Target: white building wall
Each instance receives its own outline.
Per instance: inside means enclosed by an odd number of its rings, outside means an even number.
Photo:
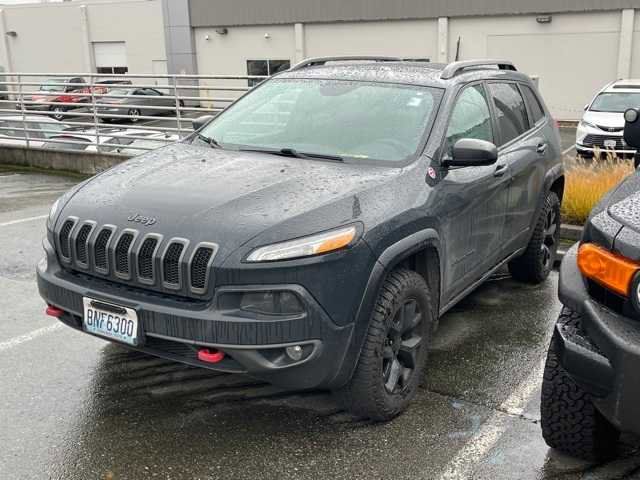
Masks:
[[[429,20],[382,21],[372,22],[350,22],[327,24],[308,24],[304,26],[305,37],[306,57],[320,56],[347,55],[371,55],[398,56],[404,58],[428,58],[436,62],[438,50],[438,23],[436,19]]]
[[[2,7],[6,31],[12,31],[16,34],[7,38],[8,52],[3,51],[0,60],[4,68],[8,63],[7,54],[11,55],[14,71],[29,72],[75,73],[93,71],[91,57],[93,50],[91,42],[126,42],[127,64],[130,73],[148,73],[152,71],[153,61],[166,61],[161,5],[158,0],[131,0],[129,1],[75,2]],[[86,8],[86,20],[83,25],[82,8]]]
[[[487,58],[502,58],[512,60],[520,71],[540,77],[540,89],[554,116],[560,120],[580,118],[584,105],[590,101],[597,90],[617,77],[617,72],[621,17],[621,11],[569,14],[554,14],[551,24],[538,24],[534,15],[491,17],[457,18],[449,20],[449,60],[454,60],[458,38],[461,40],[460,59]],[[634,41],[636,54],[640,55],[640,37]],[[635,61],[636,68],[640,68],[640,61]]]

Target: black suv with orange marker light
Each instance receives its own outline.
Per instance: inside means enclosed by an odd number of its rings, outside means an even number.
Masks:
[[[541,419],[543,435],[549,445],[571,455],[592,460],[605,459],[615,453],[620,432],[640,433],[640,416],[637,411],[640,400],[640,172],[636,171],[603,199],[590,215],[581,241],[568,252],[561,265],[559,295],[564,307],[556,325],[546,363],[542,390]],[[625,142],[634,147],[640,147],[640,110],[632,109],[625,112]]]
[[[289,389],[323,388],[335,391],[346,407],[361,416],[386,421],[401,412],[415,395],[426,365],[428,343],[440,316],[506,263],[516,278],[533,284],[544,281],[553,266],[559,235],[559,211],[564,181],[558,130],[530,78],[505,61],[468,61],[444,65],[385,58],[312,58],[258,85],[214,119],[195,119],[196,133],[185,140],[138,157],[97,176],[64,195],[52,208],[45,241],[46,258],[38,267],[39,288],[53,315],[71,327],[156,355],[200,367],[229,372],[242,372]]]

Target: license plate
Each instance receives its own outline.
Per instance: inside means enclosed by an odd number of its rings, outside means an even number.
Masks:
[[[605,140],[604,143],[605,148],[609,148],[613,149],[616,148],[617,143],[616,140],[612,140],[608,139],[610,140]]]
[[[85,331],[108,338],[132,345],[137,345],[138,341],[138,318],[135,310],[125,307],[84,297],[83,299],[84,311],[83,325]]]

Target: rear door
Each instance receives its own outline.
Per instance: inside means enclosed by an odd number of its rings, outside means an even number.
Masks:
[[[441,205],[444,235],[447,246],[445,281],[443,287],[446,303],[481,277],[498,262],[502,254],[502,243],[509,182],[509,171],[500,159],[494,166],[452,167],[448,168],[439,189],[447,194]],[[471,138],[497,142],[487,90],[481,82],[465,86],[457,96],[448,125],[443,147],[443,160],[451,156],[453,145],[462,138]]]
[[[489,82],[488,86],[494,106],[500,138],[500,155],[508,165],[511,177],[506,213],[505,236],[505,247],[510,253],[525,246],[528,241],[532,221],[542,189],[544,180],[545,159],[548,153],[549,146],[544,135],[545,131],[544,126],[547,120],[542,109],[533,92],[528,86],[514,82]],[[529,97],[529,105],[525,99]],[[533,99],[536,104],[530,104]]]

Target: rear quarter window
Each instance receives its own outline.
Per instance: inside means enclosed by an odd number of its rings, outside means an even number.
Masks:
[[[537,123],[545,117],[544,109],[543,109],[538,97],[530,87],[526,85],[520,85],[525,98],[530,110],[532,117],[532,123]]]

